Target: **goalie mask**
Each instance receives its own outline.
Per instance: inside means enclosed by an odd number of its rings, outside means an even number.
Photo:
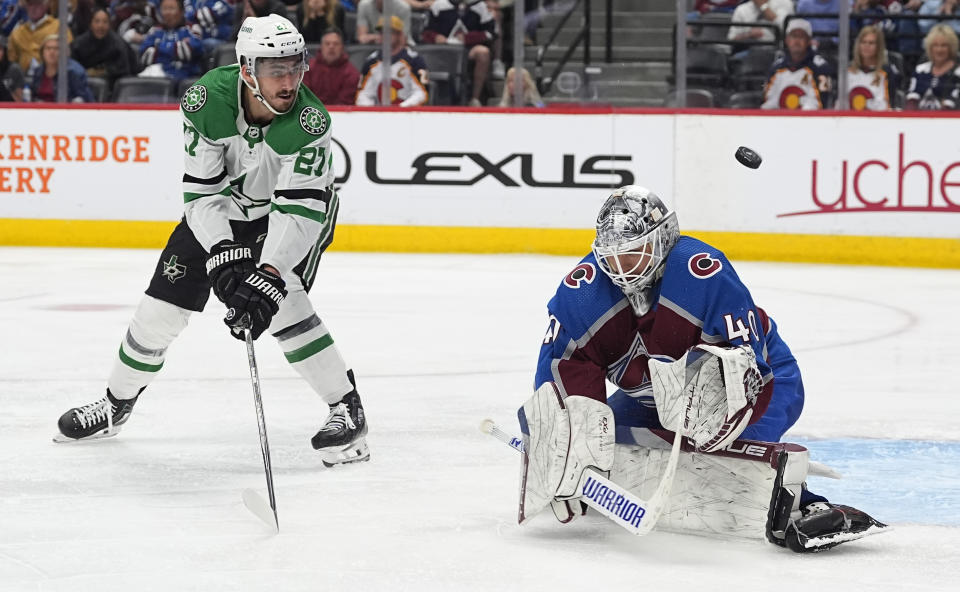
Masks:
[[[593,252],[602,270],[627,296],[636,314],[641,315],[650,310],[649,290],[660,277],[667,256],[679,238],[679,230],[675,212],[668,209],[657,195],[645,188],[635,185],[628,185],[615,190],[602,206],[596,222],[597,232],[593,247]]]
[[[244,78],[244,83],[253,93],[254,97],[276,115],[281,115],[291,109],[295,101],[291,101],[289,107],[282,111],[278,110],[264,97],[261,87],[261,78],[279,78],[292,75],[297,78],[293,90],[295,97],[305,72],[309,69],[307,64],[305,43],[302,36],[290,21],[276,14],[270,14],[264,17],[246,17],[240,29],[235,47],[238,62],[241,68],[253,78],[253,85]]]

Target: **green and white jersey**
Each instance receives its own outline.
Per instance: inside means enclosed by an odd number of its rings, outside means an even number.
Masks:
[[[187,90],[181,102],[185,155],[183,186],[186,221],[200,243],[207,251],[219,241],[233,237],[230,220],[252,220],[269,216],[268,227],[260,262],[272,265],[285,275],[299,263],[316,243],[331,232],[338,203],[334,187],[333,155],[330,149],[331,123],[328,112],[311,91],[301,84],[296,101],[290,112],[277,116],[268,126],[248,125],[244,118],[240,98],[243,85],[237,64],[211,70]]]

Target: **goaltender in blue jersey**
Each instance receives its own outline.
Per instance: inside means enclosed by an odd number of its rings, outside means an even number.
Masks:
[[[722,252],[694,238],[681,235],[665,257],[661,279],[648,290],[627,295],[603,272],[594,252],[588,255],[566,276],[548,305],[549,327],[541,348],[535,386],[539,388],[544,382],[554,382],[562,394],[586,395],[604,402],[607,380],[621,389],[611,398],[620,442],[632,443],[648,429],[662,429],[655,410],[648,368],[649,359],[678,360],[694,345],[749,346],[753,351],[762,382],[750,423],[739,437],[776,443],[800,416],[804,400],[804,392],[796,359],[779,335],[775,321],[753,302],[752,296]]]
[[[540,347],[534,394],[518,412],[525,453],[519,517],[521,524],[549,503],[562,523],[576,516],[584,472],[588,466],[601,473],[614,470],[614,444],[655,448],[675,439],[672,431],[679,425],[698,453],[723,455],[736,439],[777,442],[797,420],[803,408],[804,393],[798,364],[771,317],[757,304],[722,251],[680,232],[676,213],[666,207],[655,193],[633,184],[614,190],[600,210],[593,250],[566,274],[548,305],[548,328]],[[799,483],[788,495],[779,493],[770,505],[767,539],[799,553],[820,550],[879,531],[885,526],[858,509],[829,502]],[[607,381],[618,388],[608,399]]]
[[[390,96],[385,100],[380,96],[384,69],[381,49],[374,51],[366,60],[362,68],[360,81],[355,103],[360,106],[389,105],[398,105],[402,107],[425,105],[428,100],[428,73],[425,61],[420,55],[406,46],[406,39],[402,20],[394,15],[391,19],[391,33]],[[377,26],[378,30],[382,29],[382,18]]]

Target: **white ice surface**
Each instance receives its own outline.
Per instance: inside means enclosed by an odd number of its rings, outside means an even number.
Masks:
[[[116,350],[158,254],[151,251],[4,248],[0,258],[0,590],[124,591],[221,590],[621,590],[955,590],[960,527],[896,522],[894,531],[813,556],[798,556],[765,543],[732,543],[656,532],[645,538],[632,537],[597,515],[564,527],[545,514],[523,529],[515,524],[519,455],[476,430],[480,419],[490,416],[506,427],[515,426],[515,410],[527,396],[545,324],[545,303],[576,259],[567,257],[326,254],[312,299],[356,373],[370,424],[371,462],[326,471],[308,444],[324,412],[269,338],[257,343],[278,502],[280,534],[274,537],[240,502],[243,488],[265,489],[244,345],[228,336],[215,301],[171,347],[164,370],[140,401],[122,433],[114,439],[64,445],[50,443],[60,413],[101,396]],[[774,317],[801,364],[808,393],[804,415],[787,437],[807,438],[816,460],[816,439],[871,438],[960,441],[960,399],[956,385],[956,319],[960,273],[951,271],[740,263],[737,268],[761,305]],[[920,482],[958,475],[953,463],[940,472],[903,466],[899,475]]]

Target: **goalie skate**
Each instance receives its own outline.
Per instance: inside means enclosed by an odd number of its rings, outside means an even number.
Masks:
[[[83,440],[94,440],[112,437],[118,434],[122,425],[128,420],[137,398],[126,400],[117,400],[108,390],[106,395],[101,399],[93,403],[69,410],[61,416],[58,422],[60,433],[54,436],[53,441],[59,443],[65,443]]]
[[[790,523],[786,529],[785,538],[786,546],[793,551],[799,553],[819,552],[847,542],[889,530],[888,526],[876,520],[864,512],[848,506],[823,502],[814,502],[802,508],[802,517]]]
[[[312,446],[320,452],[322,462],[327,467],[370,460],[370,452],[365,440],[367,425],[363,408],[358,393],[354,390],[344,396],[340,402],[330,406],[330,412],[323,425],[311,441]]]

